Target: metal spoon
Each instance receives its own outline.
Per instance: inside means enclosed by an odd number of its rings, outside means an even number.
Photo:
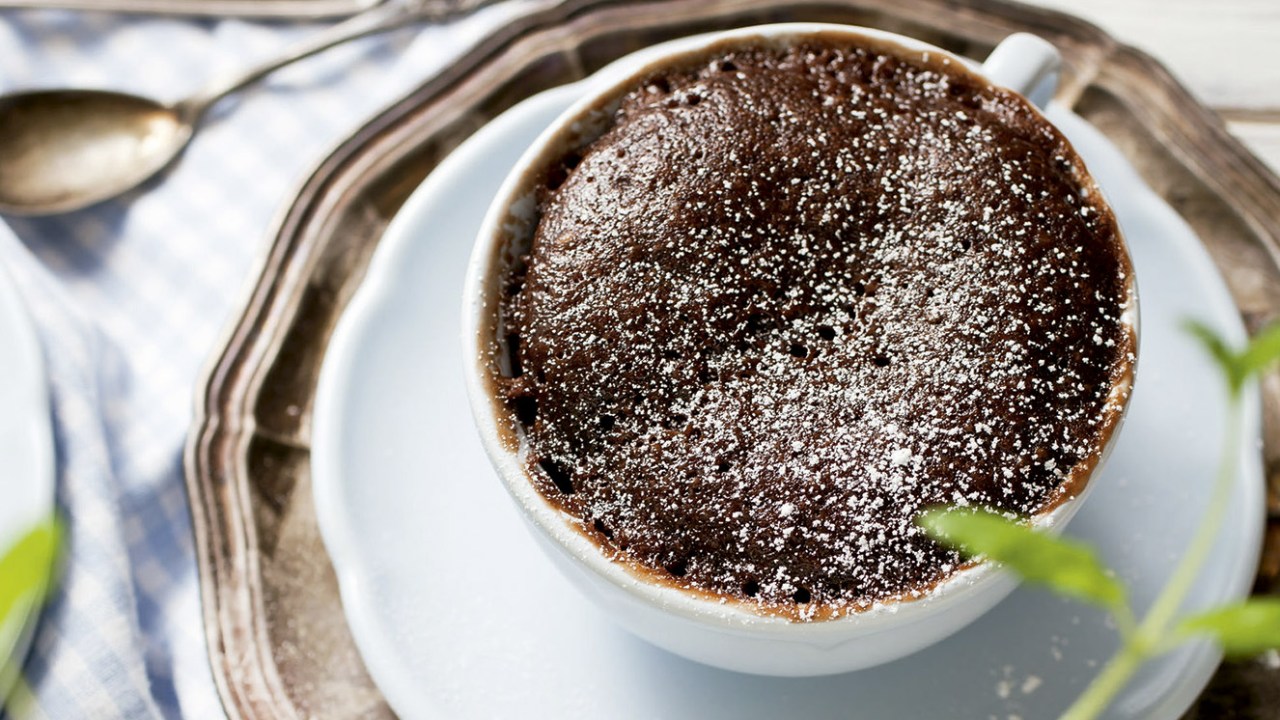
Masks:
[[[186,147],[204,114],[222,97],[258,80],[281,67],[347,41],[420,21],[442,19],[481,5],[477,0],[388,0],[323,31],[278,56],[214,83],[184,100],[169,104],[123,93],[89,90],[49,90],[0,95],[0,212],[21,215],[45,215],[80,209],[130,190],[168,165]]]

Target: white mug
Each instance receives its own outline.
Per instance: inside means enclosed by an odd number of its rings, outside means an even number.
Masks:
[[[613,561],[562,512],[539,493],[528,476],[518,448],[509,447],[501,427],[506,417],[492,393],[486,352],[493,330],[491,319],[498,303],[501,244],[515,204],[528,196],[529,171],[541,166],[587,113],[646,72],[729,39],[799,39],[817,33],[847,37],[855,44],[887,45],[908,56],[921,53],[952,58],[960,69],[969,63],[921,41],[877,30],[836,25],[803,23],[760,26],[687,38],[655,46],[618,60],[589,79],[586,93],[538,138],[513,169],[488,212],[468,267],[463,308],[463,338],[468,392],[482,442],[494,466],[540,545],[575,586],[629,631],[680,656],[726,669],[779,676],[807,676],[840,673],[883,663],[927,647],[966,626],[1001,601],[1017,584],[1012,576],[988,563],[975,564],[948,578],[918,600],[888,602],[836,619],[806,622],[766,616],[646,578]],[[1050,44],[1035,36],[1019,34],[1006,39],[975,74],[978,80],[1016,90],[1042,105],[1052,96],[1060,66],[1060,56]],[[1057,532],[1078,509],[1091,481],[1081,493],[1034,519],[1036,526]],[[1136,334],[1136,291],[1130,283],[1130,322]],[[1104,446],[1104,460],[1117,434],[1114,430]]]

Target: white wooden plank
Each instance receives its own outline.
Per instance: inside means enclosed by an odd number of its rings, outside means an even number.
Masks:
[[[1280,175],[1280,123],[1228,122],[1228,128],[1238,137],[1260,158],[1269,165],[1272,170]]]
[[[1147,51],[1162,61],[1200,98],[1211,106],[1230,108],[1280,108],[1280,0],[1030,0],[1031,4],[1062,10],[1094,22],[1122,41]]]

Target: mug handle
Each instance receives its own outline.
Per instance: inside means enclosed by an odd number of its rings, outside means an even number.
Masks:
[[[1061,73],[1062,59],[1054,46],[1038,36],[1026,33],[1017,33],[1007,37],[995,48],[982,65],[982,73],[995,84],[1004,86],[1025,96],[1038,107],[1044,108],[1055,93]]]

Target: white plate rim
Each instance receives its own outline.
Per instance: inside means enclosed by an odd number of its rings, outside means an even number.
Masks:
[[[9,446],[24,454],[22,464],[34,470],[30,476],[0,475],[0,493],[10,498],[16,495],[4,492],[3,486],[21,483],[34,483],[29,492],[18,495],[20,506],[9,508],[9,515],[29,524],[52,516],[55,510],[56,474],[48,378],[43,351],[30,314],[8,269],[0,263],[0,353],[4,364],[12,363],[16,369],[16,376],[5,379],[16,395],[15,404],[0,403],[0,414],[20,439]],[[15,643],[6,656],[5,649],[0,647],[0,702],[7,696],[30,647],[40,607],[17,609],[20,627]],[[7,550],[8,545],[23,528],[0,528],[0,552]]]

